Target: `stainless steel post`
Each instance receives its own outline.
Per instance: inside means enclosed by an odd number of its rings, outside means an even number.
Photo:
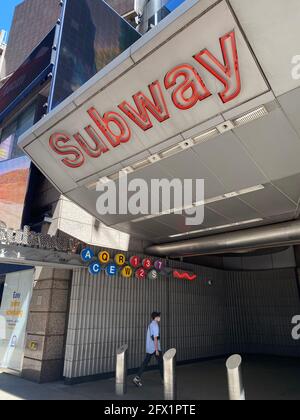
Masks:
[[[116,395],[121,396],[123,396],[127,391],[127,361],[128,345],[123,345],[117,350],[116,371]]]
[[[227,371],[228,383],[229,393],[229,397],[231,401],[241,401],[245,400],[245,392],[243,384],[241,368],[242,363],[242,359],[240,355],[233,355],[228,359],[226,363]]]
[[[176,353],[177,353],[176,349],[170,349],[170,350],[166,352],[163,358],[164,364],[164,396],[165,400],[169,400],[169,401],[178,399],[177,398],[177,392],[176,369]]]

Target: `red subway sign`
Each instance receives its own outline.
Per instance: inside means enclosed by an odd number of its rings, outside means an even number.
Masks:
[[[122,145],[131,141],[133,136],[130,125],[134,124],[142,133],[153,128],[154,121],[163,124],[172,118],[172,110],[167,104],[166,95],[170,95],[172,103],[176,109],[187,111],[213,95],[205,84],[204,77],[208,75],[220,83],[221,89],[218,93],[221,103],[226,104],[238,97],[241,91],[241,79],[235,31],[231,31],[219,39],[223,59],[222,63],[209,49],[204,49],[193,56],[193,64],[184,63],[173,68],[165,74],[163,82],[155,80],[143,91],[136,92],[131,99],[125,99],[113,110],[109,110],[102,115],[94,106],[86,110],[91,123],[71,135],[63,132],[56,132],[49,137],[49,145],[53,152],[61,157],[62,163],[68,167],[75,169],[83,166],[87,158],[97,159]]]

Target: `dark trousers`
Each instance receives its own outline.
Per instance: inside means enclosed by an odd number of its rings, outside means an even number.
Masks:
[[[144,372],[148,366],[153,356],[155,356],[155,357],[157,361],[161,377],[163,379],[164,374],[163,373],[163,359],[162,352],[159,352],[159,356],[156,355],[156,353],[151,354],[147,353],[144,361],[138,373],[138,376],[141,378]]]

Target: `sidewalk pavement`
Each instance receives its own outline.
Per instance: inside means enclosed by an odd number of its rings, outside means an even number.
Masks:
[[[248,357],[243,365],[243,374],[247,399],[252,400],[300,400],[300,359],[294,359],[267,357],[254,357]],[[41,385],[29,382],[16,376],[0,373],[0,400],[117,400],[114,391],[114,379],[105,380],[68,386],[61,382]],[[177,367],[178,393],[178,398],[182,400],[227,400],[227,382],[225,364],[225,359],[220,359],[194,364]],[[132,383],[132,377],[129,377],[128,386],[128,392],[123,400],[163,400],[163,388],[158,371],[146,372],[143,378],[144,388],[138,389]]]

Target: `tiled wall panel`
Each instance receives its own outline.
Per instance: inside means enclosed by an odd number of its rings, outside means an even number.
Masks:
[[[104,273],[96,277],[91,276],[86,272],[77,271],[74,275],[71,300],[70,315],[65,366],[65,376],[69,379],[113,372],[115,368],[115,355],[117,347],[125,343],[129,344],[129,368],[139,367],[145,352],[145,335],[150,313],[154,310],[162,310],[161,336],[163,348],[177,347],[178,360],[183,361],[216,356],[237,352],[300,356],[299,342],[291,340],[291,319],[296,314],[300,314],[300,306],[295,269],[255,272],[227,272],[173,263],[172,264],[198,273],[198,280],[194,282],[176,280],[170,277],[162,277],[155,281],[149,280],[125,279],[121,277],[108,278]]]

